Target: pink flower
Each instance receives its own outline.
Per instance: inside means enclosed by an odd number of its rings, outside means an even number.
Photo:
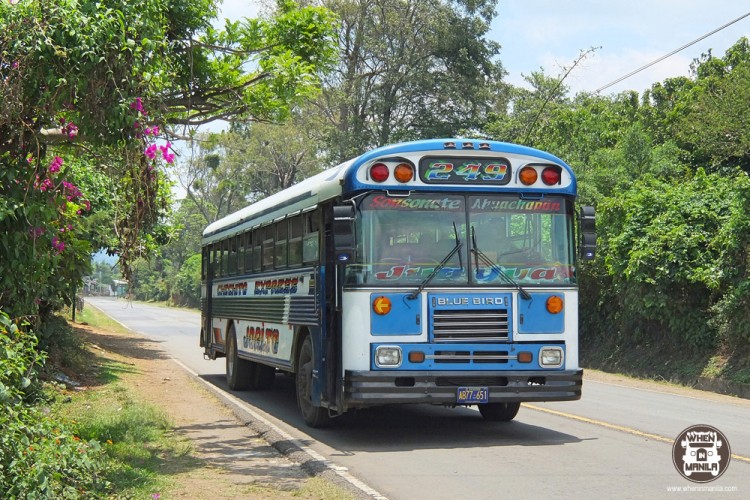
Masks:
[[[63,160],[60,156],[55,156],[52,162],[50,163],[49,168],[49,172],[51,173],[55,173],[59,172],[61,167],[63,164]]]
[[[141,97],[137,97],[134,102],[130,103],[130,108],[142,113],[145,114],[143,105]]]
[[[155,144],[151,144],[144,152],[144,153],[148,158],[152,160],[155,159],[157,146]]]
[[[52,240],[52,245],[55,251],[59,254],[63,252],[65,248],[65,244],[64,242],[60,240],[55,236]]]

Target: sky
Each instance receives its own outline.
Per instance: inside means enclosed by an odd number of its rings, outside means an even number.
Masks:
[[[593,47],[598,48],[574,69],[565,81],[571,92],[592,92],[750,12],[750,1],[741,0],[498,0],[497,13],[487,38],[501,44],[500,60],[508,73],[506,82],[525,87],[524,76],[541,69],[549,76],[561,76],[583,52]],[[720,57],[742,36],[750,37],[750,15],[695,44],[641,72],[601,92],[604,96],[627,90],[641,91],[669,77],[688,76],[691,61],[711,49],[714,56]],[[258,0],[224,0],[220,16],[234,19],[257,16]]]

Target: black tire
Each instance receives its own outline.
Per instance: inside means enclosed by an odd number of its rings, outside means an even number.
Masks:
[[[226,360],[226,377],[229,388],[236,391],[245,390],[249,388],[252,381],[254,364],[250,361],[239,358],[238,354],[236,334],[234,324],[232,324],[229,329],[227,337]]]
[[[503,422],[507,422],[513,420],[517,414],[520,408],[520,402],[513,402],[509,403],[496,403],[478,404],[479,410],[483,418],[488,421]]]
[[[314,352],[311,338],[308,334],[304,340],[297,355],[297,367],[295,381],[298,407],[299,407],[305,422],[309,427],[318,428],[323,427],[329,422],[330,418],[326,408],[315,406],[312,401],[313,367],[313,356]]]

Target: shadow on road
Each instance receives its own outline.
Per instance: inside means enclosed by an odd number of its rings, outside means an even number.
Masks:
[[[224,377],[217,375],[203,376],[206,381],[217,386],[259,409],[301,430],[313,438],[346,454],[358,452],[401,451],[428,449],[470,448],[504,446],[552,446],[582,442],[581,438],[554,430],[524,422],[524,412],[530,410],[522,408],[516,420],[509,422],[488,422],[474,409],[462,407],[450,408],[441,406],[415,405],[382,406],[354,411],[334,419],[329,427],[324,429],[311,429],[302,422],[297,406],[293,380],[289,377],[278,374],[273,390],[232,392],[228,391]]]

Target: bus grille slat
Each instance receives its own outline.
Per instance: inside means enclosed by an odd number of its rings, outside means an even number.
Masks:
[[[509,341],[508,311],[504,309],[479,309],[469,310],[463,309],[461,310],[442,310],[434,311],[432,315],[433,336],[434,342],[476,342]]]

